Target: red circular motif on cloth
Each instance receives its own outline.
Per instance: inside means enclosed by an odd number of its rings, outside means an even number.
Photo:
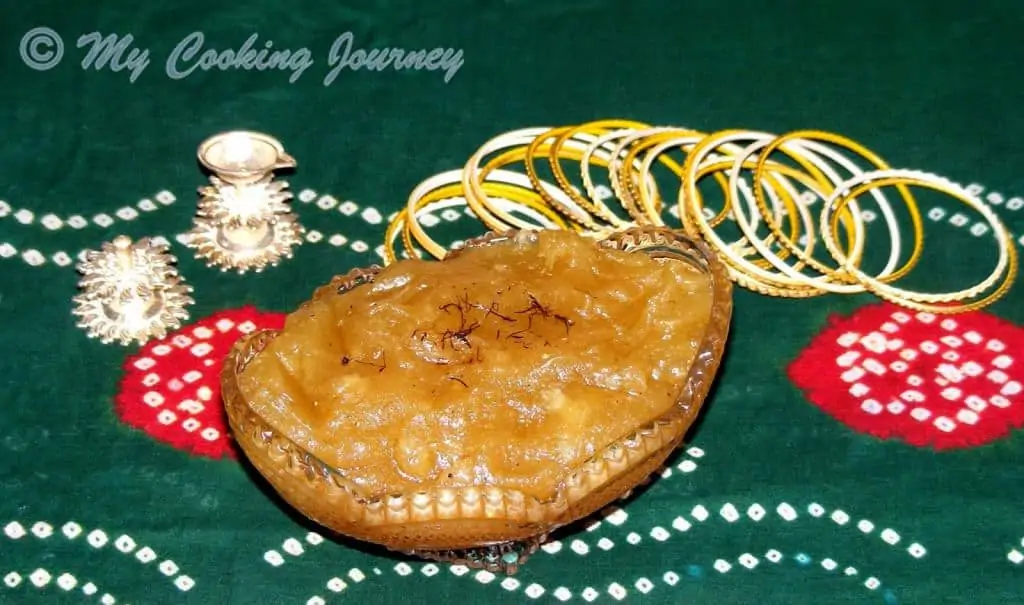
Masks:
[[[220,373],[223,360],[239,337],[259,329],[280,329],[284,322],[285,314],[259,312],[252,306],[217,313],[170,334],[165,338],[147,343],[138,353],[128,358],[124,366],[125,373],[116,400],[117,413],[124,422],[142,430],[159,441],[196,455],[212,457],[234,456],[228,436],[226,420],[220,398]]]
[[[868,305],[848,317],[835,317],[788,368],[789,376],[816,405],[851,428],[882,438],[897,438],[919,447],[930,446],[940,450],[976,446],[991,442],[1024,425],[1024,409],[1022,365],[1016,357],[1024,354],[1024,329],[983,311],[950,316],[917,313],[888,303]]]

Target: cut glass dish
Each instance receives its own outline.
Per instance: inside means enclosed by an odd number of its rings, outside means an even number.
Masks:
[[[691,366],[678,380],[675,404],[652,420],[629,431],[562,476],[552,496],[541,499],[514,489],[484,484],[466,487],[421,489],[410,482],[409,489],[384,496],[369,496],[339,468],[329,465],[284,434],[253,409],[238,382],[250,364],[279,333],[265,329],[240,339],[227,359],[222,372],[223,399],[234,437],[250,462],[286,502],[313,521],[341,535],[423,558],[466,565],[473,568],[512,573],[539,547],[551,532],[592,514],[629,493],[652,474],[680,444],[702,406],[716,374],[729,331],[732,308],[732,288],[724,268],[706,245],[667,228],[638,227],[615,234],[595,244],[668,261],[688,263],[707,276],[711,298],[710,313]],[[374,281],[380,267],[354,270],[317,290],[316,296],[340,296]],[[513,237],[531,237],[527,232],[490,233],[449,254],[442,264],[472,248],[504,242]]]

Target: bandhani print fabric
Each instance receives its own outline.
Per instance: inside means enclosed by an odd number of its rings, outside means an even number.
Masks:
[[[234,456],[220,394],[220,376],[223,360],[235,342],[242,336],[260,329],[280,329],[284,322],[284,313],[261,313],[251,306],[238,309],[222,311],[199,321],[162,339],[148,343],[139,353],[128,358],[116,402],[117,413],[124,422],[145,432],[156,440],[197,455],[212,457]]]
[[[848,317],[833,317],[831,322],[787,369],[790,377],[816,405],[852,429],[885,439],[899,439],[913,445],[944,450],[982,445],[1010,434],[1011,430],[1024,426],[1024,403],[1021,396],[1024,368],[1018,358],[1024,350],[1024,329],[983,311],[951,316],[911,311],[885,303],[865,306]]]
[[[993,491],[977,498],[940,482],[966,473],[949,456],[962,456],[968,468],[983,468],[998,456],[1012,456],[1023,424],[1020,358],[1024,329],[990,310],[948,317],[917,313],[886,303],[870,303],[844,316],[833,316],[806,342],[782,341],[772,355],[790,362],[775,370],[774,387],[746,386],[744,376],[726,375],[694,439],[632,497],[571,528],[556,533],[513,578],[407,558],[334,537],[281,503],[235,453],[220,403],[220,363],[238,337],[256,330],[281,328],[285,314],[268,306],[243,306],[196,317],[176,332],[131,351],[85,343],[104,358],[111,391],[101,401],[105,411],[86,432],[116,429],[115,437],[143,436],[133,459],[119,469],[90,470],[119,490],[105,512],[89,499],[101,489],[84,485],[82,501],[60,500],[49,511],[11,512],[0,521],[1,603],[84,602],[105,605],[153,603],[431,603],[449,600],[462,603],[794,603],[817,602],[918,603],[966,602],[951,588],[931,589],[938,576],[957,577],[956,584],[996,583],[1005,598],[989,597],[979,603],[1024,603],[1024,526],[1019,505],[1002,504]],[[296,196],[315,257],[372,253],[387,213],[305,188]],[[878,466],[862,483],[831,448],[838,441],[861,454],[892,446],[926,457],[928,466]],[[35,248],[13,252],[6,242],[0,252],[29,271],[69,271],[74,253],[57,252],[42,261]],[[788,418],[755,432],[743,412],[759,404],[813,412],[787,428]],[[428,229],[447,230],[472,222],[465,213],[448,210],[422,218]],[[176,196],[164,192],[137,205],[140,210],[174,207]],[[792,311],[792,321],[803,320],[801,301],[754,301]],[[816,446],[800,442],[807,435],[834,427],[838,432]],[[922,471],[940,487],[900,488]],[[187,274],[201,292],[216,293],[201,270]],[[29,431],[22,437],[5,436],[4,447],[28,451]],[[345,262],[317,269],[324,275],[361,264],[346,256]],[[731,355],[743,362],[746,336],[737,332]],[[1010,493],[1020,482],[1020,473],[1005,474],[1000,489]],[[252,280],[273,290],[278,275],[270,271]],[[170,471],[146,461],[157,456],[187,470]],[[29,212],[13,209],[23,227],[35,225]],[[955,215],[928,212],[931,221],[952,221]],[[842,479],[858,489],[832,487]],[[758,313],[747,304],[738,313]]]
[[[813,476],[795,490],[774,476],[762,482],[742,469],[751,462],[748,441],[777,452],[766,468],[806,473],[817,465],[785,455],[777,426],[737,441],[734,413],[752,404],[729,393],[737,381],[725,382],[696,437],[632,497],[575,526],[559,532],[513,577],[406,558],[333,537],[279,502],[235,454],[220,401],[220,363],[238,337],[256,330],[281,328],[286,314],[243,305],[201,317],[123,357],[109,406],[123,426],[146,435],[153,447],[187,462],[196,479],[209,472],[228,485],[206,492],[184,477],[164,476],[152,468],[131,471],[146,484],[136,494],[158,493],[163,485],[172,487],[187,513],[180,517],[162,513],[159,522],[208,537],[192,543],[140,526],[98,522],[86,509],[58,516],[16,515],[1,521],[7,552],[57,556],[56,563],[22,554],[2,571],[1,603],[49,602],[52,595],[77,595],[96,603],[256,602],[328,605],[350,602],[436,602],[449,598],[469,603],[598,602],[739,603],[762,591],[770,602],[805,603],[805,580],[823,595],[860,595],[864,601],[887,604],[944,602],[914,597],[944,561],[961,561],[964,545],[958,534],[943,530],[946,517],[919,519],[909,497],[864,499],[828,487],[836,471]],[[785,403],[821,410],[826,423],[846,430],[856,448],[895,442],[921,452],[934,451],[936,477],[947,471],[942,455],[1010,441],[1024,424],[1019,353],[1024,349],[1024,329],[988,310],[948,317],[914,312],[886,303],[870,303],[845,316],[832,316],[804,345],[779,374],[806,396]],[[988,532],[972,552],[1009,587],[1024,569],[1024,523],[985,523]],[[314,214],[333,211],[374,226],[383,223],[381,212],[303,189],[297,200]],[[85,558],[116,555],[126,562],[112,578],[75,564],[68,551]],[[312,230],[307,243],[370,248],[363,240]],[[422,220],[438,230],[468,221],[463,213],[450,211]],[[224,569],[192,552],[219,552],[223,546],[238,560]],[[137,577],[148,588],[126,587],[123,577]],[[205,510],[222,512],[216,523],[203,520]],[[966,496],[948,493],[955,506]],[[238,497],[219,496],[223,488]]]

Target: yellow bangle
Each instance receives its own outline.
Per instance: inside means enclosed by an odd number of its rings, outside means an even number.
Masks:
[[[530,229],[535,226],[526,225],[488,202],[487,196],[479,187],[479,182],[487,170],[525,158],[525,153],[535,138],[549,132],[549,128],[535,128],[505,133],[492,139],[479,149],[467,163],[463,175],[463,182],[467,195],[467,200],[473,210],[490,230],[510,227]],[[556,200],[555,208],[561,212],[574,223],[580,223],[596,234],[609,234],[612,229],[595,224],[584,209],[580,208],[566,195],[554,185],[545,184],[539,188],[547,194],[547,198]],[[514,148],[490,162],[483,168],[478,168],[482,157],[495,151]],[[571,150],[562,150],[561,154],[570,158],[580,158],[579,151]],[[547,151],[542,145],[541,151]]]
[[[414,246],[412,231],[405,226],[408,219],[408,208],[403,208],[395,215],[386,228],[384,250],[384,261],[386,265],[394,262],[398,259],[393,245],[401,230],[404,247],[409,258],[418,258],[423,256]],[[416,218],[412,219],[418,222],[418,216],[422,214],[459,206],[463,207],[467,206],[461,184],[454,183],[429,192],[416,202]],[[538,209],[533,199],[534,193],[517,186],[496,182],[484,182],[483,185],[490,195],[518,203],[523,206],[543,212],[544,208]],[[428,246],[435,258],[442,258],[441,252],[446,252],[431,239],[427,238]]]
[[[743,235],[743,240],[749,243],[762,260],[750,261],[741,256],[733,257],[735,245],[728,245],[723,254],[738,271],[768,287],[782,288],[788,292],[805,289],[812,290],[814,295],[837,291],[835,286],[830,285],[833,280],[844,277],[835,269],[818,278],[810,278],[800,272],[805,264],[801,260],[792,266],[785,263],[783,255],[774,253],[768,248],[774,237],[771,233],[765,238],[758,238],[754,232],[755,227],[750,224],[739,207],[741,203],[734,194],[726,202]],[[807,233],[807,242],[802,253],[808,255],[812,253],[815,243],[813,218],[807,210],[791,203],[796,190],[781,193],[790,200],[791,210],[802,219]],[[816,190],[816,184],[811,177],[793,168],[783,165],[773,169],[774,176],[793,178],[809,189]],[[738,173],[735,163],[730,160],[722,160],[713,164],[701,166],[703,170],[715,169],[729,165],[733,170],[730,176],[730,190],[734,187],[735,177]],[[853,258],[858,258],[858,251],[852,250],[847,252]],[[752,200],[748,200],[751,211],[755,210]],[[770,272],[772,266],[781,273]],[[796,217],[790,214],[790,220],[794,222]],[[859,291],[863,291],[863,287],[857,286]],[[812,295],[802,292],[801,296]],[[752,162],[742,167],[749,167]]]
[[[778,135],[732,129],[708,134],[681,127],[657,127],[629,120],[609,119],[568,126],[520,129],[496,136],[480,147],[460,170],[443,173],[421,183],[386,229],[385,263],[396,261],[395,242],[400,234],[408,255],[443,257],[448,251],[430,238],[418,219],[426,211],[464,205],[490,230],[525,229],[572,229],[594,238],[637,224],[665,225],[664,202],[652,167],[658,161],[681,180],[676,204],[683,230],[717,248],[733,282],[766,295],[804,298],[829,293],[872,292],[881,298],[912,309],[938,313],[954,313],[980,308],[1004,296],[1015,280],[1018,260],[1015,244],[995,213],[969,192],[940,177],[914,171],[893,170],[873,152],[846,137],[814,129]],[[923,219],[910,189],[913,185],[947,193],[980,212],[996,234],[1000,257],[992,273],[976,285],[956,292],[938,293],[915,292],[890,285],[917,266],[923,253]],[[870,276],[862,267],[867,232],[861,206],[866,195],[876,203],[889,230],[890,252],[885,268]],[[900,222],[882,188],[895,187],[909,214],[914,241],[908,255],[903,248]],[[590,172],[591,163],[607,168],[610,185],[624,215],[599,196]],[[709,175],[723,188],[723,207],[717,212],[706,205],[699,183]],[[574,187],[565,174],[564,160],[579,161],[583,188]],[[728,244],[718,230],[727,218],[735,221],[741,235]],[[818,221],[797,188],[825,200]],[[554,183],[544,182],[537,159],[546,155]],[[844,152],[850,152],[871,164],[873,172],[866,172]],[[832,261],[815,258],[817,242],[822,241]],[[682,166],[667,153],[677,147],[685,154]],[[525,175],[504,168],[523,161]],[[752,186],[740,175],[744,170],[753,172]]]
[[[745,287],[771,296],[800,297],[816,296],[825,293],[821,288],[809,286],[806,279],[801,280],[767,272],[742,258],[709,227],[699,206],[700,196],[696,186],[699,168],[710,153],[724,144],[750,137],[753,133],[733,129],[709,135],[691,149],[684,166],[684,175],[680,186],[679,206],[693,235],[699,236],[720,251],[735,281]],[[795,170],[790,175],[804,181],[805,185],[813,187],[813,179]],[[729,195],[726,202],[732,204],[733,198]]]
[[[786,238],[764,201],[765,191],[777,190],[777,182],[770,182],[771,187],[765,187],[763,182],[756,182],[754,192],[761,199],[754,211],[763,217],[773,234],[779,238],[779,243],[786,251],[794,253],[801,261],[800,265],[807,265],[828,277],[814,280],[815,284],[830,284],[838,278],[852,285],[843,286],[823,285],[828,291],[839,292],[863,291],[851,277],[844,278],[841,273],[814,260],[808,249],[800,250],[794,242],[797,238],[795,233]],[[789,153],[813,180],[803,184],[824,198],[824,191],[831,191],[837,177],[822,155],[849,166],[851,172],[859,169],[828,148],[814,149],[801,149],[802,155]],[[777,138],[773,133],[736,131],[723,132],[719,138],[720,147],[731,149],[737,140],[752,139],[756,142],[738,152],[733,153],[734,165],[730,173],[730,195],[738,195],[739,170],[746,167],[750,156]],[[851,205],[851,209],[845,209],[835,216],[844,221],[848,234],[853,240],[854,253],[858,263],[862,256],[864,239],[863,222],[856,206]],[[792,273],[790,268],[777,262],[789,254],[776,255],[764,250],[759,251],[778,268],[802,281],[809,280],[805,275]],[[899,260],[899,226],[890,222],[890,234],[893,250],[892,265]],[[785,165],[772,161],[760,163],[763,179],[780,172],[779,167]],[[788,209],[790,216],[798,210],[790,205]],[[814,238],[814,231],[807,233],[808,238]],[[792,177],[797,176],[790,171],[785,171]],[[764,174],[765,167],[769,169],[768,175]],[[833,180],[826,178],[826,174],[831,175]],[[816,144],[806,143],[810,147]]]
[[[597,217],[585,214],[586,210],[576,205],[571,196],[572,189],[562,192],[565,196],[562,200],[558,200],[553,197],[553,188],[541,196],[555,209],[574,222],[574,227],[582,227],[597,235],[606,236],[616,229],[615,225],[599,225],[593,220]],[[525,151],[521,148],[510,150],[501,156],[490,161],[484,168],[484,172],[498,166],[503,166],[522,159],[527,167],[528,176],[536,189],[536,184],[540,182],[535,172],[532,168],[532,159],[528,156],[531,152],[535,154],[550,153],[549,146],[545,143],[529,146]],[[559,159],[581,160],[584,152],[579,150],[580,143],[576,141],[571,141],[569,146],[563,146],[559,152]],[[596,157],[593,161],[599,165],[606,165],[608,161],[605,157]],[[541,141],[542,136],[533,141]],[[620,222],[620,228],[624,224]]]
[[[627,227],[629,223],[619,218],[603,203],[591,188],[586,189],[591,198],[590,200],[578,193],[568,180],[560,163],[560,152],[562,147],[568,140],[577,138],[586,137],[592,138],[597,133],[625,128],[638,129],[648,128],[649,125],[634,121],[615,119],[609,119],[590,122],[568,128],[556,138],[549,149],[548,160],[555,181],[562,190],[577,204],[606,222],[617,227]]]
[[[692,146],[708,135],[694,131],[677,130],[678,136],[671,132],[653,135],[635,143],[624,161],[628,162],[644,149],[652,146],[656,148],[648,153],[641,165],[640,174],[647,175],[655,157],[664,153],[667,149],[686,145]],[[703,165],[695,177],[698,181],[709,172],[713,172],[713,178],[720,183],[725,196],[731,195],[727,180],[719,171],[732,163],[730,162],[719,162],[713,168]],[[792,222],[792,232],[790,236],[795,239],[800,236],[800,224],[794,217],[799,214],[795,200],[792,195],[785,193],[782,198]],[[707,217],[709,228],[715,228],[730,215],[730,206],[727,201],[718,214]],[[654,216],[654,210],[647,196],[645,189],[640,189],[642,210],[650,215],[652,220],[660,219],[660,214]],[[665,162],[675,174],[681,178],[683,169],[669,159]],[[754,261],[758,266],[767,267],[768,261]],[[680,220],[685,220],[684,209],[679,209]],[[783,251],[782,257],[788,256],[788,252]],[[771,236],[765,242],[771,242]],[[729,245],[735,245],[740,242],[735,242]],[[813,239],[813,233],[808,236]]]
[[[631,165],[640,153],[653,147],[654,149],[647,153],[641,163],[639,178],[649,174],[654,161],[658,160],[680,179],[682,175],[682,166],[664,155],[668,149],[696,144],[705,134],[697,131],[682,129],[673,129],[647,136],[633,144],[623,161],[623,165]],[[629,182],[626,174],[620,173],[619,180],[627,180],[626,191],[634,196],[634,204],[656,224],[662,224],[661,209],[665,204],[659,197],[653,199],[651,195],[657,189],[637,188],[633,182]],[[724,208],[710,219],[710,226],[715,227],[728,217],[728,210]],[[724,178],[716,173],[713,177],[725,188]],[[639,205],[635,200],[639,197]]]
[[[774,218],[765,200],[766,185],[764,179],[767,166],[762,156],[755,165],[755,171],[760,168],[760,177],[753,182],[752,193],[756,210],[764,220],[766,226],[781,247],[798,258],[802,264],[827,277],[819,282],[830,283],[836,279],[851,284],[856,282],[838,271],[827,266],[813,257],[808,250],[801,250],[795,241],[797,237],[788,237]],[[720,141],[732,143],[739,140],[754,140],[748,146],[734,156],[734,164],[730,177],[730,192],[735,193],[738,189],[738,172],[758,148],[770,145],[775,138],[772,134],[760,132],[731,131],[722,135]],[[798,178],[805,187],[821,197],[830,192],[834,183],[826,178],[819,168],[825,163],[815,156],[808,153],[807,157],[794,155],[793,159],[804,169],[808,181],[795,175],[799,173],[790,172],[788,176]],[[855,206],[848,216],[852,221],[853,245],[858,261],[862,255],[864,240],[863,222]],[[771,173],[777,173],[782,164],[774,163],[771,167]],[[813,238],[815,229],[806,234],[808,238]],[[852,226],[848,223],[848,230]]]
[[[467,202],[473,211],[489,230],[502,230],[511,227],[519,229],[531,229],[535,226],[524,222],[498,208],[487,204],[487,196],[480,184],[482,180],[480,164],[484,156],[494,152],[527,144],[535,137],[546,132],[549,128],[528,128],[500,134],[488,141],[475,152],[465,165],[462,172],[462,182]]]
[[[560,216],[568,219],[567,228],[583,233],[610,233],[612,228],[599,225],[593,221],[593,217],[574,204],[570,198],[552,184],[546,184],[547,190],[545,196],[538,195],[538,201]],[[490,161],[481,172],[481,175],[493,169],[526,159],[526,148],[519,148],[510,150]],[[567,149],[560,152],[568,159],[578,158],[579,152],[571,149]],[[488,209],[492,209],[488,200],[484,198],[483,203]],[[546,149],[542,147],[540,151],[545,153]],[[538,179],[537,183],[545,184]],[[529,182],[528,177],[522,177]]]
[[[434,242],[426,233],[416,219],[421,201],[432,191],[446,185],[452,185],[459,188],[454,189],[456,195],[462,195],[472,210],[476,212],[470,197],[466,193],[464,186],[459,184],[464,175],[462,171],[454,170],[434,176],[419,184],[410,195],[406,207],[404,229],[409,235],[406,239],[407,246],[413,237],[434,257],[441,258],[445,253],[445,249]],[[526,229],[548,228],[565,229],[566,223],[539,200],[537,194],[529,188],[530,183],[523,175],[507,171],[494,170],[486,175],[489,179],[498,180],[506,186],[498,190],[504,192],[506,196],[514,195],[514,201],[524,208],[529,208],[537,223],[532,224],[517,220],[519,224],[527,225]],[[488,226],[490,230],[503,231],[514,227],[506,224],[498,223],[493,226]],[[501,209],[503,214],[511,216],[509,211]],[[478,187],[483,191],[485,183],[481,182]]]
[[[592,198],[597,199],[597,194],[590,171],[591,156],[592,158],[598,149],[611,149],[615,139],[630,135],[634,129],[620,129],[603,133],[595,138],[586,148],[580,160],[580,173],[585,190]],[[621,227],[635,226],[635,222],[622,219],[617,224]],[[628,209],[618,200],[623,211]],[[611,169],[608,174],[611,176]],[[653,188],[653,178],[651,184]],[[627,216],[631,216],[627,211]],[[611,182],[609,184],[615,186]]]
[[[791,265],[785,262],[786,250],[774,253],[765,245],[772,236],[763,240],[754,237],[753,228],[738,205],[732,213],[739,227],[753,247],[769,264],[786,276],[782,278],[776,274],[765,275],[792,287],[805,287],[818,290],[822,293],[850,293],[863,292],[864,288],[839,269],[827,269],[819,272],[820,276],[813,278],[803,274],[802,269],[808,265],[801,259],[812,256],[815,242],[814,218],[805,206],[798,204],[789,212],[796,212],[804,221],[807,231],[805,248],[797,251],[795,264]],[[777,185],[788,191],[785,196],[791,199],[796,193],[786,179],[791,178],[797,181],[811,192],[823,197],[818,184],[810,175],[785,165],[774,166],[768,175],[773,177],[771,183],[773,188]],[[859,222],[854,218],[853,224],[845,223],[849,248],[847,254],[855,264],[862,258],[863,247],[858,242],[864,235],[857,236]],[[741,169],[750,168],[753,160],[743,161],[742,151],[731,164],[729,178],[729,187],[734,201],[739,189],[739,174]],[[747,196],[752,217],[756,218],[758,213],[750,192]]]
[[[552,149],[553,145],[545,144],[549,139],[554,138],[568,130],[568,126],[553,129],[533,139],[527,147],[523,159],[527,176],[537,191],[548,204],[585,228],[595,231],[603,230],[593,219],[595,213],[592,204],[574,204],[582,211],[578,215],[572,211],[572,207],[565,207],[556,201],[554,197],[543,191],[534,164],[535,156],[539,152],[553,153]],[[564,187],[559,188],[569,196],[569,191]]]
[[[821,288],[833,293],[863,292],[863,287],[839,269],[832,269],[812,257],[813,246],[801,250],[794,245],[795,236],[786,237],[782,234],[777,241],[784,250],[793,253],[800,261],[799,266],[807,265],[825,277],[811,280],[801,273],[794,272],[799,267],[790,267],[780,262],[784,255],[774,255],[757,244],[755,246],[776,268],[796,279],[812,284],[820,284]],[[805,169],[810,182],[798,177],[808,189],[822,199],[832,190],[833,181],[826,179],[822,171],[834,174],[823,158],[807,149],[803,156],[791,155]],[[727,139],[753,138],[758,140],[736,154],[729,180],[731,194],[736,195],[739,189],[739,170],[747,166],[750,157],[773,140],[775,136],[767,133],[747,133],[732,136]],[[862,218],[857,207],[852,205],[852,211],[845,209],[834,217],[833,225],[843,218],[857,264],[862,259],[865,234]],[[764,188],[765,182],[758,182],[756,186],[762,198],[760,204],[755,200],[753,211],[762,217],[773,236],[782,233],[782,229],[772,216],[763,200],[765,191],[772,191],[777,183],[771,182],[772,188]],[[899,235],[898,226],[890,230],[893,263],[899,259]],[[768,177],[779,172],[779,164],[772,162],[770,172],[764,176]],[[808,232],[807,237],[814,238],[814,228]],[[837,280],[845,285],[833,284]],[[806,210],[800,205],[800,212]],[[788,176],[797,176],[790,172]],[[757,164],[763,167],[767,164]]]
[[[848,138],[829,132],[813,130],[804,130],[791,132],[777,137],[761,150],[754,176],[754,188],[755,200],[763,213],[765,208],[763,193],[758,185],[769,157],[777,150],[782,152],[799,163],[806,169],[810,168],[805,159],[791,149],[793,143],[798,143],[819,151],[827,153],[827,148],[814,142],[823,141],[854,153],[866,160],[879,169],[890,169],[884,160],[862,145]],[[898,256],[891,256],[886,268],[881,274],[888,281],[894,281],[906,275],[919,261],[923,247],[923,225],[915,200],[905,186],[897,187],[911,215],[915,239],[910,258],[901,268],[893,270],[893,266],[898,260]],[[844,167],[852,171],[863,172],[850,162],[844,161]],[[890,214],[886,214],[890,229],[896,229],[895,220]],[[886,213],[887,202],[881,197],[876,198]],[[837,154],[828,154],[836,162],[844,159]],[[834,187],[839,184],[837,178],[833,178],[831,184]],[[792,243],[780,240],[781,244],[785,246]],[[853,207],[855,213],[860,211]],[[893,250],[894,255],[899,251]]]
[[[733,249],[748,241],[754,247],[752,251],[761,255],[763,260],[751,262],[756,266],[768,270],[772,265],[764,251],[760,251],[753,243],[755,239],[765,247],[775,242],[775,236],[771,234],[759,239],[753,237],[753,230],[757,226],[751,226],[739,215],[735,206],[739,203],[728,179],[722,189],[725,196],[723,207],[728,216],[736,222],[742,233],[741,238],[726,245]],[[805,228],[807,241],[804,253],[811,254],[815,243],[813,218],[806,212],[802,212],[794,198],[796,191],[786,191],[784,187],[780,196],[791,225],[791,237],[799,238],[801,227]],[[698,183],[708,172],[715,172],[717,176],[721,170],[733,167],[735,163],[731,158],[708,164],[702,164],[693,177]],[[787,175],[799,180],[805,180],[806,176],[790,167],[782,165],[776,169],[783,176]],[[697,191],[695,202],[697,208],[703,208],[703,196]],[[788,251],[782,250],[776,257],[781,260],[788,256]],[[712,221],[707,219],[707,227],[714,229]],[[746,168],[751,167],[752,161],[742,166]],[[704,212],[700,210],[702,217],[708,218]],[[797,219],[803,218],[803,226]],[[776,176],[773,171],[772,178],[774,182]],[[743,226],[750,226],[749,232]],[[752,196],[750,206],[753,207]]]
[[[659,127],[630,132],[618,137],[618,142],[614,144],[611,155],[613,159],[609,166],[609,179],[613,192],[628,215],[632,217],[635,223],[639,225],[650,224],[663,224],[660,214],[661,208],[657,201],[661,198],[657,194],[656,183],[650,178],[651,186],[648,190],[648,196],[654,194],[652,207],[655,211],[650,213],[643,211],[637,199],[638,195],[632,191],[633,179],[626,173],[627,169],[636,167],[637,163],[635,159],[628,163],[622,160],[623,156],[628,154],[627,149],[644,138],[662,133],[679,131],[675,128]],[[670,161],[669,167],[671,171],[673,163],[669,158],[662,158]]]
[[[529,193],[516,186],[510,186],[499,183],[486,182],[482,185],[492,197],[509,205],[511,210],[528,214],[531,209],[542,213],[547,209],[538,204]],[[421,211],[439,210],[459,206],[466,206],[465,198],[461,196],[461,185],[454,184],[431,192],[421,200]],[[439,255],[435,258],[444,258]],[[407,247],[410,242],[406,241]]]
[[[562,192],[551,184],[542,182],[538,179],[532,180],[527,175],[523,175],[526,188],[535,195],[538,203],[543,204],[559,215],[569,219],[568,228],[578,231],[582,231],[585,224],[590,218],[582,208],[565,205],[570,200],[566,197],[560,201],[555,197]],[[486,179],[487,175],[495,170],[502,169],[509,165],[526,159],[527,148],[522,146],[509,149],[491,159],[480,170],[480,179]],[[480,201],[486,209],[494,210],[496,215],[505,212],[499,208],[493,208],[487,196]]]
[[[886,300],[917,310],[949,314],[979,309],[992,303],[1006,294],[1016,277],[1018,258],[1012,237],[994,212],[982,201],[961,187],[941,177],[917,171],[888,169],[861,174],[841,184],[827,200],[822,210],[821,220],[823,241],[837,262],[871,292]],[[908,185],[922,187],[950,195],[979,212],[990,226],[999,246],[999,259],[993,272],[984,280],[973,287],[958,291],[936,294],[911,291],[886,284],[860,271],[840,252],[832,235],[829,214],[842,207],[868,190],[881,187]],[[1000,279],[1004,280],[991,293],[976,301],[956,305],[927,303],[952,303],[975,297],[992,288]]]

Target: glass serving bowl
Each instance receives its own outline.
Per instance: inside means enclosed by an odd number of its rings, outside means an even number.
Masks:
[[[222,369],[222,391],[228,419],[236,441],[254,467],[290,505],[315,522],[339,534],[423,558],[462,564],[474,568],[511,574],[544,542],[551,531],[593,514],[611,502],[624,497],[662,465],[665,459],[678,447],[699,412],[719,366],[728,334],[732,309],[732,287],[723,265],[705,244],[666,228],[636,227],[600,240],[596,245],[644,254],[670,262],[686,262],[708,274],[714,301],[699,350],[685,378],[681,380],[676,404],[655,420],[638,427],[566,474],[552,497],[540,500],[511,489],[484,485],[459,489],[443,488],[373,497],[363,494],[341,469],[332,467],[298,445],[253,411],[240,389],[237,380],[250,362],[276,337],[277,331],[265,330],[245,336],[235,344]],[[373,265],[338,277],[316,291],[314,298],[338,295],[372,281],[381,268]],[[450,253],[446,259],[459,255],[464,248],[487,246],[514,236],[515,232],[489,233]]]

